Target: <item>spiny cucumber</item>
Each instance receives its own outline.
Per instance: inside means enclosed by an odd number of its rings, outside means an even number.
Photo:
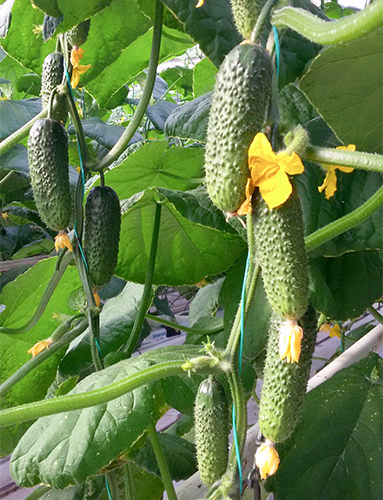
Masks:
[[[259,15],[262,8],[266,2],[266,0],[231,0],[231,4],[234,20],[238,31],[245,39],[249,39],[252,31],[255,25]]]
[[[237,46],[227,55],[218,72],[209,116],[205,157],[206,184],[209,195],[214,204],[226,212],[235,212],[246,198],[245,189],[249,175],[248,160],[248,149],[254,137],[260,130],[266,120],[271,98],[272,64],[268,53],[259,45],[251,43],[246,43]]]
[[[229,414],[229,404],[223,387],[214,377],[209,377],[200,384],[196,397],[194,410],[196,446],[198,466],[201,478],[205,485],[210,486],[222,476],[225,472],[228,460],[228,448],[229,444],[228,439],[230,429],[229,424],[230,419]]]
[[[41,82],[41,92],[43,109],[48,108],[51,93],[58,85],[62,84],[64,72],[64,59],[62,53],[56,52],[48,55],[43,62]],[[50,117],[62,122],[65,124],[68,114],[68,104],[66,95],[62,93],[56,93],[53,100],[52,107],[50,111]]]
[[[71,46],[79,46],[84,44],[87,40],[89,32],[91,19],[90,18],[75,26],[69,31],[67,33],[67,39]]]
[[[36,120],[30,131],[28,141],[28,155],[32,188],[36,206],[42,219],[49,228],[56,231],[64,230],[70,224],[72,212],[72,202],[70,190],[68,163],[68,136],[62,124],[57,120],[47,118]]]

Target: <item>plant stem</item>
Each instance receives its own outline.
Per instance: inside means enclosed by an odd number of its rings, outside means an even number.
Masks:
[[[88,321],[86,317],[76,327],[69,331],[74,320],[83,314],[74,316],[65,322],[56,329],[52,336],[58,338],[49,347],[30,359],[0,385],[0,397],[2,397],[15,385],[25,377],[25,376],[50,357],[84,332],[88,325]]]
[[[169,470],[161,445],[155,426],[153,422],[151,422],[148,429],[149,433],[149,437],[153,447],[154,452],[160,472],[162,480],[164,484],[167,495],[169,500],[177,500],[177,497]]]
[[[52,488],[44,485],[42,485],[37,488],[26,497],[25,500],[37,500],[50,491],[52,491]]]
[[[272,7],[280,0],[267,0],[261,11],[251,34],[250,39],[253,43],[259,43],[265,24],[269,20]]]
[[[121,137],[114,146],[101,160],[99,164],[96,168],[91,167],[94,170],[101,170],[109,166],[112,162],[116,160],[125,149],[139,126],[148,106],[154,85],[159,57],[162,28],[163,10],[163,5],[160,0],[156,0],[156,5],[151,52],[146,81],[144,89],[141,98],[134,115],[131,121]]]
[[[109,471],[105,476],[106,481],[111,495],[112,500],[120,500],[120,498],[118,484],[114,471]]]
[[[362,205],[350,213],[319,229],[305,238],[306,251],[309,252],[337,236],[358,225],[370,216],[383,205],[383,187],[382,187]]]
[[[67,395],[56,398],[26,404],[4,410],[0,412],[0,426],[4,426],[20,422],[58,413],[82,409],[106,403],[123,395],[141,386],[162,378],[186,373],[182,367],[186,360],[178,360],[174,361],[168,361],[151,366],[131,375],[119,381],[101,388],[83,393]]]
[[[368,307],[367,310],[374,318],[375,319],[381,324],[383,324],[383,316],[372,306],[370,307]]]
[[[123,467],[124,472],[125,494],[125,500],[136,500],[136,492],[134,486],[133,477],[131,469],[131,465],[128,461]]]
[[[45,290],[37,308],[34,314],[26,324],[18,328],[14,328],[0,327],[0,333],[5,334],[11,335],[16,334],[20,334],[24,333],[36,325],[43,313],[55,289],[64,273],[67,266],[73,259],[73,254],[70,252],[66,252],[62,259],[62,261],[59,269],[56,268]]]
[[[143,294],[142,297],[138,312],[135,319],[131,334],[123,351],[126,352],[131,356],[136,346],[142,327],[143,322],[148,309],[149,309],[152,295],[152,288],[157,250],[161,217],[161,204],[157,203],[156,205],[150,252]]]
[[[314,42],[325,45],[332,45],[351,41],[359,38],[371,32],[380,27],[383,23],[383,0],[375,0],[364,9],[358,12],[335,21],[327,22],[304,10],[291,7],[285,7],[274,12],[271,20],[272,24],[278,28],[287,27],[292,29]]]
[[[338,165],[371,171],[375,171],[383,173],[383,155],[369,153],[356,151],[343,150],[339,149],[309,146],[304,154],[302,154],[302,159],[322,164],[327,164]]]
[[[167,320],[149,313],[146,313],[145,316],[148,320],[154,321],[160,324],[171,327],[177,330],[184,331],[184,332],[199,335],[213,335],[222,331],[223,331],[224,327],[220,325],[210,329],[195,329],[191,327],[187,327],[178,323]]]
[[[48,110],[44,109],[24,125],[4,140],[0,142],[0,155],[4,154],[7,151],[17,144],[27,136],[31,128],[35,122],[39,119],[47,117]]]

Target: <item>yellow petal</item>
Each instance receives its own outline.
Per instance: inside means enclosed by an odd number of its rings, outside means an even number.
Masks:
[[[83,58],[84,50],[81,48],[77,48],[73,47],[71,51],[70,60],[71,63],[74,67],[79,65],[79,60]]]
[[[339,324],[337,323],[330,329],[329,334],[329,336],[332,337],[338,337],[340,340],[341,338],[341,329]]]
[[[347,173],[351,173],[354,169],[353,167],[337,166],[336,168],[337,168],[341,171]]]
[[[257,450],[255,457],[255,462],[260,472],[261,479],[265,479],[269,476],[274,474],[277,470],[280,462],[279,456],[272,442],[268,441],[260,445],[260,447]]]
[[[60,248],[68,248],[68,250],[72,252],[73,250],[69,236],[64,232],[60,231],[58,235],[55,238],[55,248],[57,252],[58,252]]]
[[[328,171],[324,180],[323,184],[319,187],[318,186],[318,191],[321,192],[325,189],[325,195],[326,199],[328,199],[332,197],[335,193],[337,189],[337,178],[335,169],[332,165]]]
[[[204,6],[204,1],[206,0],[199,0],[197,6],[196,4],[196,8],[198,8],[202,6],[203,4]]]
[[[286,153],[281,153],[277,155],[278,164],[285,172],[290,175],[295,175],[303,173],[304,169],[304,166],[298,154],[294,153],[291,156]]]
[[[254,158],[260,157],[269,162],[270,163],[276,163],[276,156],[277,156],[273,150],[271,145],[267,138],[263,133],[259,132],[254,138],[251,144],[248,152],[249,164],[254,156]]]
[[[286,202],[292,192],[292,186],[290,181],[286,173],[281,169],[279,169],[276,174],[271,178],[265,180],[259,184],[259,189],[262,197],[270,209],[276,208]]]
[[[248,178],[245,190],[246,195],[246,199],[239,208],[236,213],[238,215],[246,215],[252,211],[251,200],[251,199],[253,192],[254,194],[255,186],[251,178]]]
[[[43,340],[36,343],[33,347],[28,350],[28,354],[32,354],[32,357],[34,357],[41,352],[50,346],[53,342],[52,338],[48,338],[48,339]]]
[[[331,331],[331,325],[327,323],[323,323],[320,327],[319,331],[321,332],[328,333]]]
[[[286,363],[298,362],[300,357],[301,349],[301,341],[303,337],[303,329],[299,326],[295,320],[287,320],[282,323],[280,328],[279,337],[279,354],[281,359],[286,359]]]

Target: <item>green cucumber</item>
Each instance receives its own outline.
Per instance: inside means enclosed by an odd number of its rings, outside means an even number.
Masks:
[[[302,404],[304,398],[309,377],[316,336],[316,318],[315,311],[310,307],[308,312],[298,321],[304,332],[301,347],[301,355],[298,363],[287,363],[279,357],[279,331],[283,320],[275,314],[270,323],[269,336],[260,403],[259,418],[259,427],[263,435],[268,439],[274,442],[282,442],[290,436],[299,421]]]
[[[262,8],[266,2],[266,0],[231,0],[231,6],[235,23],[238,31],[245,39],[249,39],[252,31],[255,25]]]
[[[71,46],[80,46],[84,44],[87,40],[89,32],[91,19],[90,18],[80,23],[67,32],[67,39]]]
[[[56,52],[48,55],[45,59],[42,66],[41,89],[42,103],[43,109],[48,108],[50,99],[51,92],[59,85],[63,83],[64,69],[64,59],[61,53]],[[64,123],[66,122],[68,114],[68,103],[66,95],[62,93],[56,93],[54,97],[52,107],[50,111],[50,117]]]
[[[205,157],[206,185],[210,197],[214,204],[225,212],[234,213],[246,199],[245,188],[249,176],[248,159],[248,149],[254,137],[260,130],[266,120],[271,100],[272,64],[268,54],[260,45],[249,43],[237,46],[227,55],[218,72],[208,121],[207,138]]]
[[[72,214],[72,203],[69,180],[68,145],[68,136],[62,124],[57,120],[46,118],[35,121],[30,131],[28,141],[28,155],[31,181],[35,202],[41,218],[48,227],[55,231],[65,230],[70,223]]]
[[[196,397],[194,410],[195,428],[195,436],[198,466],[201,478],[206,486],[210,486],[222,476],[226,470],[228,459],[230,425],[229,404],[223,387],[214,377],[209,377],[200,384]]]
[[[95,186],[88,194],[85,206],[84,247],[91,283],[95,289],[101,288],[108,284],[112,277],[117,264],[121,221],[121,213],[119,200],[117,195],[113,189],[107,186]]]
[[[254,236],[256,258],[260,263],[266,294],[272,308],[282,318],[295,320],[300,318],[306,311],[309,301],[309,284],[307,260],[304,242],[304,236],[303,217],[300,203],[297,192],[293,188],[293,193],[283,205],[274,209],[269,209],[258,191],[254,192],[252,204],[253,209],[252,216],[252,228]]]

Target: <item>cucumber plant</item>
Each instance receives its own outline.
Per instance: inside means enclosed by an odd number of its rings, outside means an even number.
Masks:
[[[257,465],[265,491],[276,498],[314,498],[329,491],[340,500],[367,495],[365,477],[370,477],[370,498],[379,498],[381,488],[381,449],[376,444],[380,435],[382,359],[375,353],[346,369],[306,395],[317,327],[324,321],[346,351],[352,343],[356,361],[361,354],[357,339],[371,324],[354,330],[346,320],[372,314],[376,322],[383,322],[376,308],[382,294],[381,0],[376,0],[358,13],[330,23],[323,12],[304,0],[299,7],[273,7],[273,1],[88,2],[81,10],[75,1],[58,2],[54,8],[41,0],[14,2],[3,25],[0,54],[0,126],[1,257],[13,256],[10,266],[42,250],[53,254],[16,276],[12,270],[1,272],[0,314],[0,452],[11,455],[10,469],[15,482],[27,488],[38,486],[32,498],[240,499],[245,488],[256,487]],[[266,352],[258,425],[264,439],[256,455],[247,422],[247,402],[258,384],[254,368]],[[185,53],[196,42],[208,59],[187,67],[171,67],[157,75],[162,61]],[[53,253],[51,236],[45,229],[70,232],[73,252]],[[266,172],[252,145],[259,132],[270,139]],[[262,194],[280,190],[281,182],[291,188],[291,196],[270,209]],[[192,303],[182,314],[182,324],[175,322],[174,290]],[[244,201],[253,211],[246,216],[246,232],[236,219],[225,220],[228,214],[243,213]],[[304,163],[304,173],[287,168],[294,150]],[[286,347],[281,334],[287,323],[294,326],[294,340]],[[181,414],[168,428],[161,418],[171,407]],[[151,331],[154,322],[167,328],[166,339],[176,344],[159,348],[165,329]],[[328,199],[317,189],[329,185],[335,194]],[[77,75],[71,90],[64,68]],[[53,32],[52,39],[43,42],[40,32]],[[277,139],[287,132],[283,153]],[[28,134],[29,171],[26,164],[25,141]],[[197,468],[206,487],[194,479]],[[86,43],[86,65],[79,64]],[[78,55],[71,60],[68,51],[73,46]],[[94,289],[105,299],[96,304]],[[246,480],[248,469],[256,459],[253,473]],[[305,136],[305,147],[294,143]]]

